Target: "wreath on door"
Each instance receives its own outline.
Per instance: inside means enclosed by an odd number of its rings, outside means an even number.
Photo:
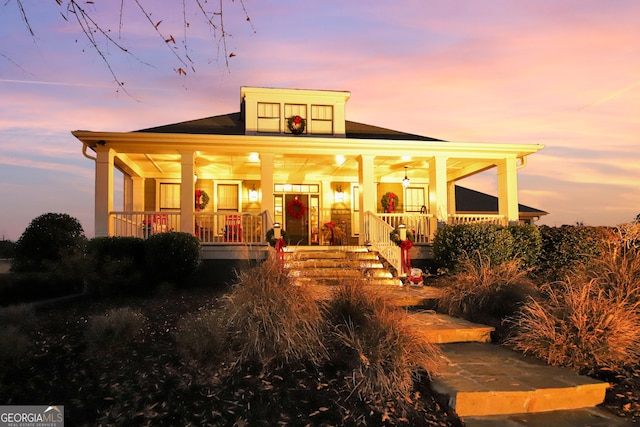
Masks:
[[[290,216],[296,219],[299,219],[303,217],[307,209],[301,201],[297,198],[296,198],[290,202],[287,207],[287,211]]]

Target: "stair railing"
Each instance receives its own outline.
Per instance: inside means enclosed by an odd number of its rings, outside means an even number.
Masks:
[[[399,274],[402,272],[401,257],[401,249],[392,241],[390,236],[394,228],[390,225],[381,219],[374,213],[368,211],[364,213],[364,225],[365,243],[371,245],[372,249],[378,252]]]

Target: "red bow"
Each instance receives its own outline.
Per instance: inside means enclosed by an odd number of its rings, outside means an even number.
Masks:
[[[410,250],[413,246],[413,242],[408,239],[405,240],[400,243],[401,253],[402,269],[404,273],[405,273],[411,270]]]

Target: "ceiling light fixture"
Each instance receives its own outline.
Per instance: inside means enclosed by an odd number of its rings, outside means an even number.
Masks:
[[[403,188],[405,188],[409,187],[410,183],[410,181],[407,175],[407,167],[409,166],[404,166],[405,171],[405,175],[403,180],[402,183]]]

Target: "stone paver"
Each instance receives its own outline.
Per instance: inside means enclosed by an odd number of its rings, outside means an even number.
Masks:
[[[475,324],[462,319],[458,319],[445,315],[432,312],[417,312],[410,315],[411,322],[417,326],[422,334],[432,343],[441,344],[461,342],[490,342],[491,338],[491,333],[495,328],[487,326]]]
[[[578,375],[567,369],[549,366],[537,360],[525,357],[518,353],[497,345],[477,343],[460,343],[441,345],[446,364],[433,381],[434,390],[449,397],[449,403],[459,416],[511,414],[585,408],[595,406],[603,402],[608,384],[584,376]]]
[[[484,416],[480,417],[463,417],[463,421],[466,427],[575,427],[628,427],[636,425],[636,424],[598,408],[580,409],[534,413]]]

